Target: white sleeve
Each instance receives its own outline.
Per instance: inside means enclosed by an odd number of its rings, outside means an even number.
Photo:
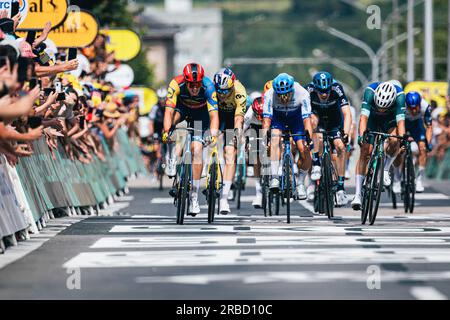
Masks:
[[[273,113],[273,89],[269,89],[265,94],[264,97],[263,116],[265,118],[270,118],[271,120]]]
[[[244,117],[244,122],[243,131],[245,132],[249,128],[251,123],[254,116],[253,109],[250,107],[247,111]]]
[[[352,123],[355,124],[356,124],[356,109],[352,106],[350,106],[351,113],[352,117]]]
[[[303,87],[299,85],[300,87],[299,89],[301,94],[300,95],[300,99],[302,106],[302,118],[305,119],[311,116],[311,108],[310,95],[308,91]]]

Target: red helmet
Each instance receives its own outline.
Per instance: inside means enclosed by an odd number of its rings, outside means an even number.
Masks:
[[[184,67],[183,72],[184,77],[185,81],[190,82],[200,82],[203,80],[205,73],[203,68],[200,64],[194,63],[189,63]]]
[[[263,97],[259,97],[255,99],[254,100],[252,104],[252,108],[255,115],[260,119],[262,119],[263,109],[264,102]]]

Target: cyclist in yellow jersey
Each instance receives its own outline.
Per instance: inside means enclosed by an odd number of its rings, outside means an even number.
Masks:
[[[226,214],[230,213],[228,198],[236,168],[236,142],[240,141],[246,109],[247,95],[246,91],[243,85],[235,78],[235,74],[228,68],[223,68],[216,73],[214,77],[214,83],[217,95],[219,114],[219,129],[223,132],[225,167],[223,179],[223,187],[220,202],[220,214]]]

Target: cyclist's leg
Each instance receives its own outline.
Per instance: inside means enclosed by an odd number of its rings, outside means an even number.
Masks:
[[[367,172],[367,167],[373,148],[374,138],[370,137],[368,142],[364,141],[360,149],[360,153],[356,168],[355,185],[356,188],[355,193],[355,197],[352,203],[353,210],[360,210],[361,206],[361,196],[362,186],[364,182]],[[374,118],[372,114],[369,117],[367,124],[367,130],[370,131],[377,130],[377,126]]]
[[[408,121],[405,124],[411,136],[418,145],[418,170],[416,184],[416,188],[418,192],[423,192],[423,177],[427,160],[426,135],[426,131],[422,118],[412,122]]]
[[[316,132],[316,130],[318,127],[318,123],[319,119],[318,119],[317,115],[313,114],[311,116],[311,123],[313,131],[313,134],[314,148],[312,151],[312,165],[311,180],[319,180],[321,175],[320,160],[320,155],[322,152],[323,146],[323,142],[322,135]]]
[[[306,199],[305,179],[311,167],[312,160],[311,159],[311,153],[309,149],[306,144],[303,136],[294,136],[293,139],[297,147],[299,154],[299,159],[297,163],[298,167],[297,191],[297,195],[300,200]],[[290,129],[293,134],[304,134],[305,130],[303,125],[303,121],[300,117],[296,119],[295,118],[293,123],[291,123]]]
[[[400,141],[395,138],[390,138],[387,140],[386,153],[385,166],[384,168],[385,172],[390,170],[390,166],[392,165],[400,151]],[[382,127],[383,132],[388,133],[394,135],[398,134],[396,121],[394,117],[386,119],[385,120]]]
[[[272,189],[278,189],[279,183],[280,178],[279,173],[281,154],[281,138],[280,136],[285,126],[283,117],[281,117],[278,113],[274,111],[271,123],[271,129],[270,152],[270,166],[271,170],[270,172],[272,177],[271,186]]]
[[[339,128],[332,130],[332,134],[331,137],[333,142],[334,148],[336,151],[336,157],[335,159],[336,169],[338,177],[338,191],[343,190],[345,190],[344,186],[345,176],[345,170],[346,154],[347,152],[346,147],[342,140],[339,133]]]
[[[226,207],[228,203],[228,198],[233,180],[236,170],[236,150],[233,139],[234,135],[233,130],[226,129],[224,136],[224,152],[225,168],[223,178],[223,186],[221,198],[221,207],[225,207],[222,204]]]

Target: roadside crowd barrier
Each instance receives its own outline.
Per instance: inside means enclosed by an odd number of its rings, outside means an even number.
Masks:
[[[131,177],[145,172],[139,148],[130,140],[124,130],[118,130],[116,136],[118,144],[117,150],[111,151],[106,141],[102,140],[106,161],[102,161],[94,155],[94,161],[88,164],[70,160],[61,144],[54,152],[57,160],[53,159],[44,137],[33,143],[34,153],[31,157],[20,158],[19,163],[16,167],[11,167],[7,162],[4,156],[0,154],[0,253],[5,250],[5,245],[16,245],[18,240],[24,240],[29,238],[29,232],[35,234],[39,232],[49,219],[59,215],[93,214],[112,201],[113,196],[125,193],[127,180]]]
[[[436,157],[429,157],[426,169],[426,174],[427,178],[431,179],[442,180],[450,180],[450,147],[449,149],[447,149],[444,157],[442,160],[438,160]]]

